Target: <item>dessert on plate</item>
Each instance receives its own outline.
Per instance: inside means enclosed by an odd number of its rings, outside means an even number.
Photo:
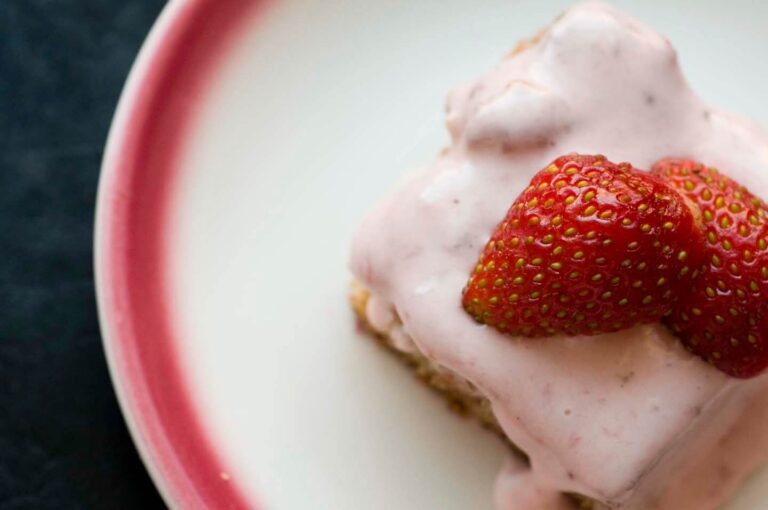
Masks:
[[[748,475],[768,460],[768,215],[760,196],[768,194],[768,134],[748,121],[710,108],[692,92],[681,73],[675,51],[666,39],[610,6],[590,3],[574,6],[533,39],[522,44],[484,77],[449,94],[446,116],[452,143],[430,165],[410,176],[365,218],[354,239],[352,304],[366,328],[409,363],[420,376],[502,436],[513,448],[497,479],[494,499],[499,510],[592,508],[687,510],[715,509],[728,499]]]

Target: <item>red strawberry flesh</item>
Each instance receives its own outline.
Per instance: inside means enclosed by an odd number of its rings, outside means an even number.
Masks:
[[[688,349],[731,376],[744,378],[753,376],[763,371],[768,365],[768,216],[766,204],[737,182],[698,162],[686,160],[664,159],[655,164],[651,172],[669,183],[699,207],[703,223],[703,248],[705,252],[704,268],[701,275],[688,291],[688,295],[679,301],[666,321]]]
[[[641,323],[655,322],[670,311],[683,290],[689,289],[700,265],[700,253],[690,249],[691,239],[699,239],[701,235],[696,219],[680,194],[660,180],[625,163],[615,164],[603,157],[572,154],[558,158],[534,176],[528,188],[519,196],[495,230],[474,268],[463,294],[463,306],[477,321],[513,335],[536,337],[558,334],[589,335],[620,330]]]

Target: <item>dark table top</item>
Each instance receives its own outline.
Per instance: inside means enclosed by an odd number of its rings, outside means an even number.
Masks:
[[[0,509],[162,508],[162,504],[140,461],[128,435],[111,386],[100,341],[95,302],[92,263],[92,233],[96,186],[105,138],[123,82],[144,37],[164,4],[162,0],[0,0],[0,273]]]

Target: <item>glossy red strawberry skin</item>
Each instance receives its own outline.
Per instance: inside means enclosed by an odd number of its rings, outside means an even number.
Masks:
[[[479,322],[513,335],[536,337],[558,334],[589,335],[620,330],[641,323],[655,322],[670,311],[683,289],[689,289],[700,265],[699,254],[688,249],[689,239],[701,237],[696,219],[680,195],[664,183],[626,163],[613,164],[604,157],[573,154],[561,157],[535,175],[529,186],[516,200],[490,238],[474,268],[461,298],[465,310]]]
[[[688,297],[680,300],[666,321],[687,348],[731,376],[745,378],[758,374],[768,366],[768,279],[768,214],[765,203],[735,181],[698,162],[686,160],[666,159],[658,162],[653,166],[652,173],[669,183],[698,206],[701,211],[705,258],[702,274],[691,287]]]

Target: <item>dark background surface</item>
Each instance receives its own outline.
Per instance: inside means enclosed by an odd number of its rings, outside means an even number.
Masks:
[[[95,303],[92,264],[92,230],[96,187],[105,137],[126,75],[144,37],[164,4],[162,0],[0,0],[0,277],[0,509],[146,509],[164,508],[142,465],[128,435],[111,386],[101,346]]]

